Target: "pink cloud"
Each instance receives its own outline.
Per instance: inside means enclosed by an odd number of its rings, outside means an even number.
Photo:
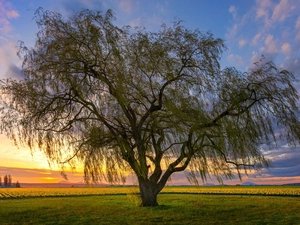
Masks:
[[[257,34],[256,34],[252,40],[252,44],[255,45],[257,45],[261,38],[261,34],[259,33]]]
[[[273,39],[273,35],[270,35],[270,34],[266,37],[265,41],[266,47],[267,52],[270,53],[276,53],[277,51],[276,41]]]
[[[18,18],[20,16],[18,12],[14,10],[10,10],[12,11],[7,11],[7,13],[6,14],[9,19],[16,18]]]
[[[10,19],[14,19],[19,17],[19,13],[15,10],[13,10],[13,8],[11,4],[9,2],[1,1],[0,4],[0,31],[5,35],[7,35],[10,31],[11,33],[12,28],[9,22]]]
[[[262,18],[263,18],[264,22],[267,23],[268,23],[269,17],[269,12],[272,7],[273,7],[273,3],[269,0],[261,1],[262,0],[257,0],[256,2],[258,6],[257,5],[256,14],[256,19],[258,20]]]
[[[295,13],[297,13],[297,7],[299,10],[299,5],[297,0],[280,0],[278,4],[271,2],[273,1],[267,0],[257,0],[256,3],[257,3],[256,10],[256,20],[258,20],[263,19],[265,27],[269,27],[279,22],[283,22],[289,17]]]
[[[128,14],[132,13],[137,6],[137,3],[132,0],[122,0],[124,1],[120,1],[119,6],[121,10]]]
[[[20,60],[17,56],[17,51],[16,47],[17,45],[16,41],[12,41],[14,40],[14,36],[12,34],[13,28],[10,23],[10,19],[15,19],[19,17],[19,15],[18,11],[14,10],[12,5],[8,2],[4,1],[0,1],[0,69],[1,67],[0,74],[0,79],[12,75],[10,71],[12,66],[15,68],[19,66],[20,64]]]
[[[281,47],[282,52],[287,55],[289,55],[292,51],[291,52],[291,47],[289,43],[284,43]]]
[[[275,7],[271,18],[272,20],[272,22],[280,21],[281,22],[285,21],[286,18],[290,15],[292,10],[296,8],[288,1],[290,0],[281,0]]]
[[[246,43],[247,45],[247,41],[245,39],[241,39],[240,41],[239,39],[238,45],[239,43],[239,47],[243,47]]]

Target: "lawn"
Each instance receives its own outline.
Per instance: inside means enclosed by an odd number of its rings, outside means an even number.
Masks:
[[[0,200],[0,225],[13,224],[102,224],[166,224],[261,224],[300,224],[300,197],[294,197],[255,196],[249,195],[210,195],[194,194],[167,193],[159,195],[158,200],[161,206],[148,208],[138,207],[138,196],[133,194],[121,195],[102,195],[88,196],[66,197],[44,197],[4,199]]]

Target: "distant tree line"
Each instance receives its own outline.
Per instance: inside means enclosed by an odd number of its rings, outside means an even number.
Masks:
[[[0,175],[0,187],[11,187],[15,186],[16,188],[20,188],[20,183],[17,181],[14,185],[12,182],[12,176],[10,175],[5,175],[3,179],[3,185],[2,182],[2,178]]]

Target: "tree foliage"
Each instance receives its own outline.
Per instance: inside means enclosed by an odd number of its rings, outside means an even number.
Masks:
[[[8,186],[12,186],[12,179],[11,175],[8,175]]]
[[[1,130],[17,143],[27,145],[32,149],[37,148],[44,152],[50,161],[73,164],[78,160],[84,163],[84,175],[87,182],[96,182],[103,178],[112,183],[122,183],[129,171],[134,171],[139,183],[143,205],[157,205],[156,196],[173,173],[186,170],[190,182],[198,182],[198,178],[205,180],[212,174],[221,182],[225,178],[232,178],[236,174],[270,165],[259,148],[263,144],[271,145],[282,138],[292,145],[296,145],[300,137],[298,94],[293,85],[296,81],[292,73],[279,69],[271,62],[259,61],[247,72],[242,73],[233,68],[221,69],[219,63],[221,55],[225,47],[224,42],[211,34],[187,29],[180,21],[176,21],[170,26],[164,25],[156,32],[150,32],[141,28],[117,27],[113,24],[114,14],[110,9],[103,16],[99,11],[82,10],[67,20],[57,13],[38,9],[35,15],[39,29],[35,46],[29,49],[21,42],[19,54],[23,56],[23,80],[1,80]]]
[[[5,174],[3,183],[4,187],[10,186],[9,185],[8,176],[6,175]]]
[[[16,188],[20,188],[21,186],[19,182],[17,180],[16,185],[15,183]]]
[[[6,187],[11,187],[12,185],[12,179],[11,175],[5,175],[3,179],[3,186]],[[0,187],[2,185],[2,181],[0,176]]]

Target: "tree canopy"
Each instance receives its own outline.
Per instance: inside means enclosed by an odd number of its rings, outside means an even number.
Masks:
[[[178,20],[170,26],[163,24],[157,32],[150,32],[143,28],[118,27],[113,24],[114,14],[110,9],[104,14],[98,11],[83,10],[66,19],[59,13],[38,9],[35,16],[39,30],[34,48],[28,48],[21,42],[19,54],[23,57],[22,80],[1,80],[1,108],[0,112],[1,124],[0,130],[18,144],[24,144],[33,149],[37,148],[44,152],[50,160],[61,164],[83,162],[84,166],[84,177],[87,182],[96,182],[103,178],[112,183],[124,182],[128,172],[133,171],[139,183],[143,207],[157,205],[156,196],[164,186],[173,173],[185,170],[188,178],[191,182],[198,182],[199,178],[205,180],[211,175],[221,181],[252,169],[258,170],[269,165],[269,160],[265,159],[261,150],[261,144],[271,145],[282,138],[292,145],[296,145],[300,139],[299,109],[297,103],[299,96],[293,85],[296,80],[292,73],[280,69],[272,62],[259,61],[246,72],[241,72],[233,68],[221,69],[219,61],[222,53],[225,49],[224,41],[213,36],[210,32],[205,33],[187,28]]]

